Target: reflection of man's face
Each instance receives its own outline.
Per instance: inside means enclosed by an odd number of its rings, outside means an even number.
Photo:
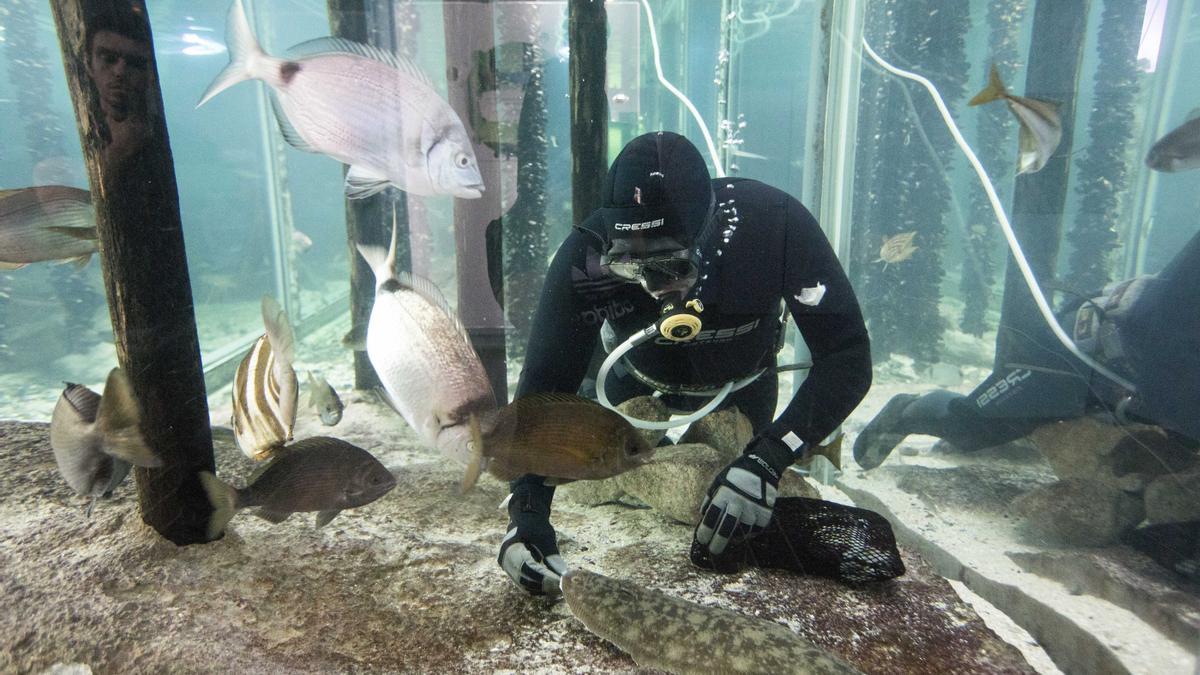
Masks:
[[[124,121],[134,109],[139,96],[143,96],[147,83],[148,47],[144,44],[116,33],[102,30],[94,36],[88,61],[88,70],[99,91],[103,111],[117,122]]]

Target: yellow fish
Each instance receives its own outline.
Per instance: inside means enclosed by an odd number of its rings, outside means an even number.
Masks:
[[[884,270],[890,264],[902,262],[910,258],[919,247],[913,245],[912,243],[918,231],[910,231],[884,238],[880,251],[880,257],[873,262],[885,262]]]

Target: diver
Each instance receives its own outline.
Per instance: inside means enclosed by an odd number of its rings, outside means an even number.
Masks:
[[[863,398],[871,383],[869,340],[857,299],[835,254],[813,216],[792,196],[755,180],[735,178],[710,179],[705,161],[686,137],[658,131],[632,139],[613,162],[603,185],[602,206],[576,227],[558,248],[545,279],[516,396],[543,392],[577,393],[587,377],[598,342],[626,345],[644,331],[645,342],[625,352],[606,381],[597,381],[614,403],[659,391],[671,411],[694,411],[712,399],[713,392],[734,380],[743,385],[720,404],[735,405],[749,418],[755,434],[741,455],[718,473],[706,494],[694,540],[719,555],[729,542],[759,532],[770,521],[782,472],[836,429]],[[525,475],[511,482],[510,521],[497,561],[513,581],[533,595],[558,594],[560,577],[566,570],[549,517],[554,489],[539,476]],[[811,372],[777,418],[777,356],[787,310],[813,354]],[[690,316],[668,325],[661,319],[685,308]]]
[[[1064,347],[1043,323],[1037,334],[1015,333],[1010,358],[967,396],[939,389],[920,396],[902,393],[893,397],[856,437],[853,452],[857,463],[867,470],[879,466],[908,434],[925,434],[943,439],[965,452],[996,446],[1025,436],[1044,423],[1094,414],[1118,423],[1137,422],[1157,425],[1187,448],[1200,444],[1200,327],[1200,236],[1198,232],[1160,273],[1113,283],[1089,299],[1070,302],[1058,316],[1081,350],[1135,385],[1131,392],[1088,367]]]

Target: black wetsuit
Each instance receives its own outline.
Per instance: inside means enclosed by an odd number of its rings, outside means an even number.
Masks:
[[[750,418],[756,432],[781,440],[790,432],[809,444],[819,443],[841,423],[863,398],[871,383],[869,341],[857,300],[840,264],[813,216],[795,199],[781,191],[750,179],[717,179],[712,182],[718,218],[703,248],[699,277],[687,298],[701,299],[703,328],[692,342],[676,343],[660,338],[633,349],[626,355],[633,367],[654,381],[691,387],[716,387],[764,368],[769,369],[752,384],[729,396],[725,405],[735,405]],[[604,321],[609,321],[620,341],[656,321],[659,304],[639,286],[603,273],[598,258],[603,243],[598,213],[579,225],[560,246],[546,277],[517,393],[521,396],[538,392],[576,392],[587,375]],[[781,324],[783,302],[811,351],[813,364],[808,377],[776,420],[777,376],[773,371]],[[615,368],[605,391],[615,403],[650,390],[622,369]],[[698,407],[710,399],[675,396],[672,405]]]
[[[1166,267],[1156,275],[1117,286],[1117,293],[1136,292],[1136,296],[1125,301],[1113,296],[1077,304],[1062,316],[1065,330],[1074,336],[1082,349],[1133,383],[1138,393],[1133,397],[1069,353],[1047,328],[1035,335],[1020,335],[1010,360],[967,396],[941,391],[928,393],[907,406],[902,423],[902,432],[927,434],[947,439],[964,451],[989,447],[1020,438],[1048,421],[1077,417],[1092,409],[1125,410],[1130,418],[1155,424],[1200,443],[1200,233],[1196,234]],[[1098,323],[1089,319],[1098,313]]]

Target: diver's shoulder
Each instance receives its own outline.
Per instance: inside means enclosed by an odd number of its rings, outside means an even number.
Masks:
[[[712,187],[719,203],[731,199],[736,203],[747,206],[769,206],[785,204],[789,202],[800,203],[796,198],[786,191],[756,179],[740,177],[712,178]]]

